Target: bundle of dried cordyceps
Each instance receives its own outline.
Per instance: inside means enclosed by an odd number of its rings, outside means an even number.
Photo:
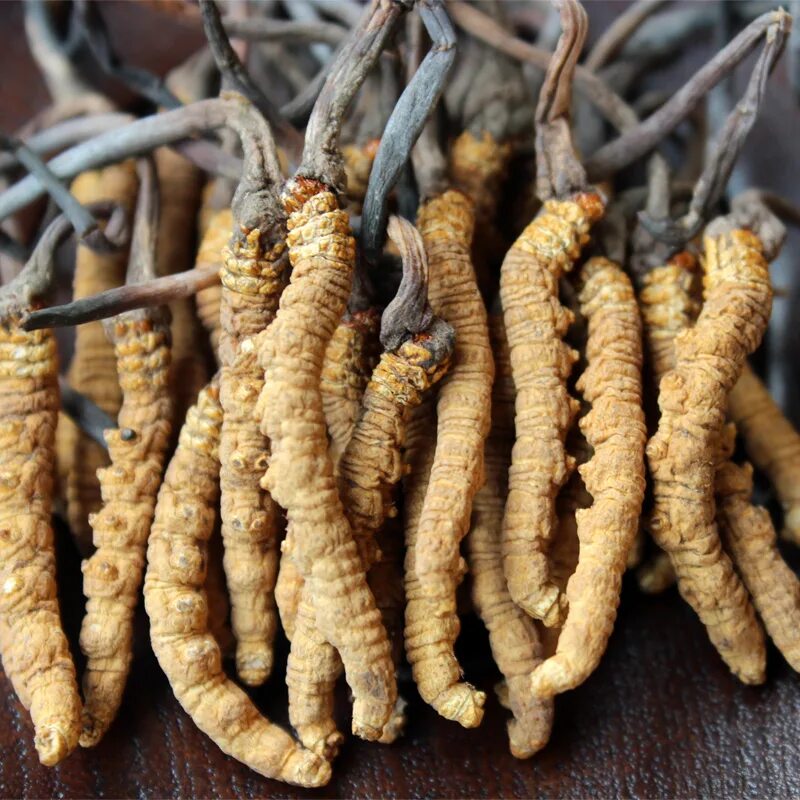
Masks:
[[[759,190],[725,198],[726,186],[790,31],[790,16],[778,9],[750,19],[755,4],[697,4],[678,13],[649,0],[632,4],[598,40],[581,65],[588,19],[578,0],[536,5],[434,0],[331,0],[280,4],[159,4],[159,11],[182,10],[204,28],[209,45],[163,79],[117,58],[98,3],[75,2],[64,38],[48,3],[26,4],[28,42],[53,96],[53,104],[3,144],[0,322],[0,643],[4,670],[32,717],[39,757],[48,766],[102,739],[119,707],[132,657],[132,619],[143,587],[153,649],[182,707],[220,748],[262,774],[307,787],[325,784],[343,737],[334,715],[334,687],[343,671],[352,694],[352,731],[364,739],[390,744],[404,730],[406,707],[396,680],[404,653],[422,699],[464,727],[480,726],[487,696],[465,680],[454,650],[460,627],[456,591],[466,573],[502,679],[496,695],[513,716],[507,727],[512,754],[529,758],[549,741],[555,695],[581,685],[598,665],[613,629],[624,571],[633,568],[644,592],[676,583],[733,673],[748,684],[765,680],[765,630],[794,669],[800,669],[800,582],[781,557],[771,516],[752,502],[753,467],[736,457],[736,435],[783,505],[785,540],[800,543],[800,438],[746,361],[764,337],[773,301],[768,266],[783,241],[780,216],[799,217],[786,201]],[[82,551],[86,612],[79,640],[87,661],[81,691],[59,616],[51,518],[55,505]],[[642,75],[718,24],[722,12],[735,37],[659,108],[639,92]],[[263,716],[243,689],[269,680],[279,624],[291,641],[286,674],[292,735]],[[124,114],[86,82],[98,66],[154,106],[150,117]],[[57,249],[74,230],[77,238],[72,303],[51,306]],[[54,327],[79,325],[72,360],[60,384]],[[520,38],[553,14],[561,19],[552,53]],[[758,53],[743,96],[734,103],[726,77],[754,50]],[[47,194],[38,238],[17,213]],[[97,63],[84,73],[72,59],[78,41]],[[709,124],[697,124],[710,91]]]

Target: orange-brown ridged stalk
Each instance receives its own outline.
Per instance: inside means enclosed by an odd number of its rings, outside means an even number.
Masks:
[[[715,520],[714,479],[720,435],[723,429],[728,394],[739,377],[747,355],[759,345],[768,321],[772,299],[768,270],[759,239],[748,231],[736,229],[713,234],[711,225],[704,236],[706,302],[695,326],[675,338],[675,368],[661,379],[659,398],[661,415],[658,430],[647,445],[647,455],[654,482],[654,507],[650,525],[656,543],[670,555],[678,577],[679,590],[707,627],[711,640],[733,673],[747,684],[764,681],[765,657],[764,637],[745,589],[722,548]]]
[[[263,372],[258,363],[256,336],[265,330],[274,317],[283,283],[284,242],[275,243],[271,251],[264,252],[261,232],[255,228],[223,251],[220,354],[222,365],[220,380],[220,398],[224,412],[220,443],[221,514],[225,572],[231,600],[232,626],[237,642],[236,664],[239,677],[248,685],[259,685],[267,679],[273,667],[273,644],[277,626],[274,591],[279,559],[278,526],[279,510],[273,499],[258,485],[268,461],[269,444],[260,431],[254,408],[263,384]]]
[[[444,573],[440,583],[421,583],[416,572],[416,545],[420,515],[430,476],[436,443],[435,405],[430,399],[413,411],[407,427],[406,444],[406,460],[408,476],[404,482],[404,503],[406,555],[405,560],[405,588],[406,600],[404,637],[406,654],[419,693],[439,714],[468,728],[478,727],[483,718],[486,694],[462,680],[462,671],[454,653],[454,644],[460,631],[460,623],[457,613],[456,590],[467,568],[462,561],[458,573]]]
[[[768,476],[783,508],[784,516],[783,538],[800,545],[800,435],[789,420],[785,417],[765,386],[749,367],[745,366],[741,376],[729,395],[730,413],[744,439],[748,454],[756,466]]]
[[[419,211],[418,227],[424,241],[430,269],[428,297],[433,311],[455,329],[456,343],[452,368],[440,387],[436,406],[438,425],[434,458],[418,525],[415,547],[416,558],[414,569],[422,583],[441,583],[443,573],[458,573],[461,561],[459,545],[469,528],[473,497],[483,483],[483,447],[491,422],[491,397],[494,369],[485,308],[476,281],[470,257],[474,220],[470,201],[461,192],[450,190],[425,202]]]
[[[389,643],[367,584],[358,549],[342,507],[330,457],[319,383],[325,351],[341,318],[352,287],[355,248],[346,213],[339,209],[335,196],[314,180],[298,179],[284,199],[289,216],[287,241],[293,270],[290,283],[281,296],[279,313],[259,341],[259,360],[264,372],[264,385],[257,408],[264,434],[270,438],[272,454],[262,484],[286,510],[294,541],[294,553],[305,581],[304,591],[312,600],[318,630],[339,651],[354,698],[352,731],[365,739],[378,739],[395,706],[397,691]]]
[[[548,574],[548,550],[556,525],[555,498],[572,470],[574,461],[566,454],[563,441],[579,407],[567,392],[566,381],[578,355],[562,340],[574,316],[559,303],[558,284],[563,273],[570,270],[588,239],[590,227],[603,216],[603,200],[595,193],[583,193],[565,201],[547,201],[535,219],[525,229],[506,256],[501,271],[500,289],[516,391],[515,437],[502,536],[504,569],[512,598],[530,615],[542,620],[548,627],[561,624],[565,610],[565,598]]]
[[[305,750],[284,731],[263,717],[246,694],[227,678],[222,668],[220,649],[208,627],[208,606],[203,588],[206,576],[207,544],[214,527],[219,471],[218,448],[222,415],[216,383],[201,391],[197,404],[189,410],[159,494],[148,549],[148,564],[144,592],[153,649],[179,702],[198,727],[224,751],[260,774],[303,786],[320,786],[327,783],[332,772],[326,761]]]
[[[349,442],[358,419],[362,396],[380,355],[379,331],[380,315],[374,308],[346,315],[339,325],[326,349],[320,384],[325,418],[331,442],[330,449],[335,471]]]
[[[473,581],[472,594],[474,604],[489,633],[493,656],[503,676],[507,703],[514,717],[508,723],[508,733],[511,753],[518,758],[528,758],[542,748],[549,740],[553,717],[553,702],[533,697],[530,688],[530,673],[541,662],[542,648],[535,622],[516,606],[509,595],[502,566],[500,539],[509,465],[514,436],[514,387],[505,332],[501,316],[491,316],[489,320],[496,370],[492,399],[492,428],[486,443],[485,458],[486,483],[474,498],[471,528],[467,538],[469,564]]]
[[[91,552],[92,531],[88,521],[89,514],[98,511],[102,503],[96,471],[109,463],[108,455],[102,447],[80,431],[74,422],[62,414],[59,419],[56,435],[58,490],[65,503],[68,524],[82,554],[87,555]],[[112,417],[116,417],[123,399],[117,377],[114,350],[107,338],[100,322],[91,322],[75,328],[74,354],[67,373],[69,385],[89,398]],[[72,182],[71,191],[81,203],[112,201],[121,203],[130,214],[135,203],[138,184],[134,162],[128,162],[81,174]],[[79,299],[123,284],[127,263],[127,250],[106,254],[99,254],[85,246],[77,245],[72,297]]]
[[[364,394],[361,415],[342,459],[339,484],[341,498],[365,570],[369,571],[379,557],[375,535],[387,518],[397,515],[391,491],[403,474],[401,451],[409,411],[421,403],[423,394],[443,376],[449,365],[449,351],[443,360],[428,348],[430,337],[423,334],[402,344],[396,352],[385,352],[373,372]],[[290,720],[304,746],[330,758],[334,756],[342,739],[333,717],[333,689],[340,670],[340,661],[334,648],[327,643],[316,628],[312,602],[303,591],[287,669]],[[402,732],[405,720],[402,705],[383,730],[380,741],[390,743]]]
[[[61,626],[56,587],[56,571],[51,514],[54,462],[54,437],[59,404],[56,340],[48,329],[25,334],[14,319],[7,324],[0,327],[0,648],[5,672],[23,705],[30,711],[35,731],[35,745],[41,762],[50,767],[63,759],[78,745],[81,705],[70,648]]]
[[[213,266],[222,268],[223,260],[222,255],[223,249],[228,242],[233,223],[232,209],[228,208],[211,213],[203,230],[195,265],[198,270]],[[196,296],[197,312],[202,324],[209,335],[215,358],[220,362],[219,348],[221,331],[220,310],[222,288],[218,285],[212,285],[199,291]]]
[[[347,181],[347,193],[348,203],[351,213],[360,213],[366,193],[372,168],[380,143],[380,139],[372,139],[361,145],[344,145],[341,149]]]
[[[800,671],[800,580],[783,559],[777,547],[777,536],[768,510],[752,505],[753,470],[750,464],[737,465],[730,458],[734,450],[735,427],[730,424],[724,433],[722,450],[726,460],[717,471],[716,486],[718,509],[718,521],[724,544],[745,584],[770,637],[795,671]]]
[[[165,321],[152,321],[137,311],[116,318],[110,323],[117,361],[117,371],[124,398],[116,428],[104,432],[112,464],[98,472],[103,498],[103,508],[90,517],[96,551],[82,566],[86,611],[81,630],[80,645],[88,660],[83,679],[84,705],[80,746],[91,747],[98,743],[115,717],[121,701],[132,657],[133,617],[140,591],[145,561],[145,553],[171,430],[172,401],[169,384],[170,356],[168,328]]]
[[[642,400],[642,325],[632,283],[618,265],[605,258],[592,258],[582,267],[580,300],[582,315],[588,320],[587,365],[576,386],[592,409],[580,419],[580,427],[594,453],[578,470],[593,501],[589,508],[576,510],[577,531],[580,544],[579,561],[565,589],[569,610],[560,634],[555,655],[544,661],[532,674],[531,685],[536,695],[547,698],[580,685],[597,666],[605,650],[615,620],[628,554],[637,533],[645,486],[644,452],[646,431]]]
[[[159,187],[159,207],[157,260],[156,269],[158,275],[167,275],[191,269],[196,231],[196,217],[200,199],[201,173],[191,162],[169,148],[160,148],[154,153]],[[188,408],[194,403],[198,394],[210,377],[203,344],[203,335],[191,297],[170,302],[172,345],[171,389],[174,407],[174,420],[180,425]]]

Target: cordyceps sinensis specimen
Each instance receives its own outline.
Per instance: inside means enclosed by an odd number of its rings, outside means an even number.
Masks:
[[[646,447],[653,483],[654,504],[650,529],[657,544],[669,554],[678,578],[678,588],[706,626],[711,640],[733,673],[747,684],[764,681],[765,652],[763,635],[745,589],[722,548],[715,520],[714,478],[729,393],[739,377],[747,356],[759,345],[771,311],[772,294],[762,242],[752,231],[737,227],[735,222],[723,217],[709,224],[704,235],[706,301],[695,326],[675,338],[675,368],[661,379],[659,395],[660,419],[658,429]]]
[[[772,398],[767,388],[747,364],[729,396],[730,414],[744,440],[747,452],[757,468],[767,475],[782,506],[784,517],[783,538],[800,545],[800,435]]]
[[[270,439],[271,453],[262,484],[286,511],[292,538],[292,555],[304,580],[303,593],[310,600],[319,633],[339,652],[354,699],[352,731],[363,738],[379,739],[395,708],[397,690],[389,642],[367,583],[360,555],[342,506],[329,450],[320,384],[324,354],[344,313],[352,288],[356,253],[347,213],[341,210],[333,190],[343,186],[344,172],[338,146],[343,114],[407,7],[395,0],[375,0],[337,56],[308,123],[302,162],[297,175],[287,183],[283,195],[288,230],[287,241],[292,270],[290,283],[283,293],[275,320],[259,338],[259,361],[264,371],[264,385],[257,406],[262,432]]]
[[[752,505],[752,468],[749,464],[739,465],[730,460],[735,438],[735,429],[730,425],[723,433],[722,455],[726,459],[717,471],[716,482],[718,523],[725,547],[750,594],[761,619],[770,637],[795,671],[800,671],[800,580],[783,559],[778,549],[776,533],[768,510]]]
[[[232,212],[230,208],[215,211],[209,215],[207,223],[201,231],[201,237],[195,267],[201,269],[216,265],[221,269],[223,265],[223,250],[228,243],[233,225]],[[215,359],[220,363],[220,349],[221,327],[220,311],[222,288],[218,285],[212,285],[199,291],[196,296],[197,313],[203,326],[209,335]]]
[[[477,284],[470,254],[474,220],[471,202],[459,191],[449,190],[424,202],[418,214],[418,226],[424,242],[430,269],[429,298],[433,311],[453,327],[457,339],[452,367],[439,390],[436,404],[437,424],[436,449],[417,531],[415,571],[422,582],[439,583],[442,572],[458,573],[460,560],[459,546],[469,527],[473,498],[483,481],[483,447],[490,425],[491,394],[494,368],[484,305]]]
[[[365,390],[357,423],[340,463],[339,492],[365,571],[369,571],[379,557],[375,536],[387,518],[394,516],[393,489],[403,475],[402,450],[409,411],[421,403],[423,395],[447,372],[453,350],[453,329],[432,314],[426,299],[428,272],[422,239],[411,224],[393,216],[389,223],[389,235],[403,256],[404,276],[395,301],[385,310],[381,326],[381,340],[386,348],[372,374]],[[332,758],[341,739],[333,718],[333,688],[341,668],[335,650],[321,637],[314,623],[313,606],[304,592],[299,609],[287,671],[291,722],[303,744]],[[405,722],[403,700],[383,731],[379,741],[389,744],[401,733]]]
[[[544,206],[507,253],[501,269],[500,292],[516,390],[516,438],[512,455],[502,537],[504,569],[512,597],[526,612],[552,627],[560,624],[566,610],[566,600],[548,574],[548,549],[556,527],[555,498],[574,466],[564,449],[564,441],[579,406],[568,394],[566,382],[578,355],[562,340],[574,316],[559,301],[559,279],[573,266],[588,238],[590,227],[604,215],[604,199],[597,193],[586,188],[586,175],[571,148],[568,121],[571,76],[586,34],[585,11],[572,0],[561,5],[563,31],[546,76],[537,110],[537,189]]]
[[[67,639],[62,630],[56,588],[56,571],[51,512],[55,455],[54,440],[59,401],[56,341],[50,329],[25,333],[13,314],[0,327],[0,647],[4,670],[23,705],[30,711],[35,731],[35,744],[41,763],[51,766],[65,758],[79,743],[81,705],[74,667]]]
[[[591,458],[578,468],[593,502],[589,508],[576,510],[577,531],[580,544],[579,561],[565,588],[569,609],[558,640],[556,652],[534,671],[531,682],[535,694],[546,697],[572,689],[584,681],[600,662],[613,627],[628,555],[637,533],[645,486],[644,455],[646,432],[642,400],[642,327],[634,291],[629,278],[616,263],[600,257],[590,259],[581,270],[580,310],[588,322],[587,365],[576,386],[592,409],[580,419],[580,427],[593,451]]]
[[[124,313],[105,322],[107,334],[114,347],[117,374],[123,397],[116,428],[104,432],[111,464],[98,472],[104,506],[89,517],[96,552],[82,565],[86,611],[81,630],[80,645],[88,660],[83,679],[84,702],[81,746],[96,746],[115,717],[121,701],[132,657],[133,616],[138,600],[145,563],[145,552],[172,427],[173,403],[170,382],[171,360],[169,318],[165,309],[159,307]],[[126,283],[132,284],[155,277],[156,246],[159,206],[154,163],[142,159],[139,168],[141,189],[138,200]]]
[[[237,675],[248,685],[259,685],[267,679],[273,666],[273,642],[277,627],[274,590],[278,564],[278,509],[273,499],[258,485],[267,462],[268,442],[259,430],[254,408],[263,384],[263,373],[258,363],[255,337],[273,321],[284,279],[283,217],[277,193],[280,172],[270,131],[263,120],[243,119],[239,129],[248,170],[238,188],[232,204],[233,234],[229,245],[223,250],[220,345],[220,398],[224,412],[220,443],[220,474],[222,535],[225,548],[224,565],[231,600],[232,628],[237,641]]]
[[[83,434],[70,419],[61,414],[56,434],[59,493],[65,504],[68,524],[82,554],[87,555],[91,552],[92,531],[88,521],[89,514],[98,511],[102,502],[96,470],[108,464],[108,456],[102,447]],[[114,351],[99,321],[76,327],[73,357],[67,372],[67,381],[72,388],[87,396],[113,418],[118,413],[122,398],[116,371]],[[129,161],[94,171],[83,173],[73,181],[71,191],[82,204],[100,201],[113,201],[132,211],[138,186],[134,162]],[[77,300],[120,285],[124,280],[127,258],[127,252],[99,253],[80,243],[76,250],[72,297]]]
[[[97,744],[115,717],[121,701],[132,657],[133,617],[140,590],[145,560],[145,551],[171,430],[172,402],[169,388],[170,338],[167,316],[156,313],[129,312],[109,321],[109,336],[114,343],[118,374],[124,397],[116,428],[105,432],[111,463],[98,471],[104,506],[89,518],[94,534],[95,553],[83,564],[84,592],[87,598],[86,615],[82,624],[80,645],[88,660],[83,680],[85,702],[81,746],[89,747]]]
[[[325,350],[338,325],[350,293],[355,257],[355,243],[349,228],[347,214],[339,209],[335,196],[317,182],[301,179],[292,184],[287,200],[289,213],[287,241],[292,268],[290,285],[283,291],[278,315],[259,341],[259,360],[264,371],[264,385],[257,407],[264,434],[270,438],[271,454],[263,485],[286,511],[293,538],[293,554],[305,583],[303,593],[310,598],[319,633],[339,652],[354,696],[353,731],[364,738],[378,739],[393,710],[397,694],[389,644],[367,583],[364,568],[340,499],[329,451],[320,387],[320,380]]]
[[[305,750],[284,731],[264,718],[244,692],[224,674],[219,646],[208,628],[208,607],[204,589],[209,539],[214,529],[215,507],[219,492],[219,464],[218,451],[222,414],[216,382],[201,392],[196,405],[189,410],[175,451],[160,489],[148,549],[148,564],[144,592],[153,649],[179,702],[199,728],[224,751],[262,775],[302,786],[320,786],[329,782],[331,771],[326,761]]]
[[[507,726],[511,753],[518,758],[528,758],[540,750],[549,740],[553,717],[553,700],[537,698],[530,690],[530,674],[542,659],[542,646],[535,622],[513,602],[508,591],[503,571],[500,539],[508,473],[514,436],[514,388],[507,342],[501,313],[488,317],[496,369],[492,397],[492,425],[485,449],[485,483],[473,500],[472,524],[467,539],[469,565],[472,578],[472,595],[474,604],[488,631],[493,657],[503,677],[505,700],[513,715]]]

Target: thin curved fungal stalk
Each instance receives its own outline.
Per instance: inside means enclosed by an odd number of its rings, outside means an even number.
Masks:
[[[667,216],[659,220],[652,219],[645,213],[640,219],[650,233],[658,239],[674,244],[683,244],[699,233],[706,219],[723,194],[738,157],[756,119],[766,91],[767,80],[783,50],[791,25],[791,18],[784,14],[778,17],[776,24],[767,29],[764,47],[756,62],[745,92],[740,101],[728,115],[718,135],[717,141],[704,169],[697,182],[687,213],[675,222]]]
[[[409,411],[421,403],[424,394],[447,372],[453,350],[453,329],[432,314],[426,300],[428,271],[422,239],[410,223],[393,216],[389,223],[389,236],[401,251],[404,268],[403,285],[384,316],[381,339],[388,348],[382,355],[365,390],[359,419],[342,459],[339,490],[364,569],[369,571],[379,556],[375,536],[387,518],[396,514],[392,496],[394,487],[403,474],[401,453]],[[332,759],[342,739],[333,720],[333,687],[342,668],[335,649],[328,644],[316,628],[313,608],[304,589],[299,607],[287,671],[290,719],[302,742],[311,749]],[[399,699],[394,713],[385,726],[379,741],[389,744],[399,736],[405,724],[404,701]],[[410,295],[418,302],[405,302]]]
[[[736,430],[729,428],[723,435],[722,453],[725,461],[716,473],[716,488],[720,531],[726,548],[752,598],[757,611],[770,637],[795,671],[800,671],[800,580],[783,559],[777,547],[777,537],[768,510],[752,505],[752,468],[750,464],[738,465],[731,460]]]
[[[695,326],[675,338],[675,368],[661,379],[659,395],[660,422],[646,449],[653,481],[654,505],[650,527],[656,543],[669,554],[678,578],[678,589],[706,626],[712,642],[733,673],[747,684],[764,681],[765,655],[763,635],[746,592],[722,548],[714,515],[713,480],[718,461],[716,454],[726,412],[727,396],[742,370],[747,355],[759,345],[771,310],[772,295],[762,241],[734,217],[717,219],[707,227],[704,237],[706,302]]]
[[[170,352],[169,326],[163,308],[115,316],[106,326],[109,339],[113,342],[117,373],[123,398],[116,427],[105,432],[111,464],[97,471],[104,505],[98,512],[90,515],[95,552],[82,566],[84,595],[88,598],[79,643],[88,660],[83,679],[84,704],[80,744],[84,747],[96,746],[114,719],[120,705],[132,657],[133,619],[145,566],[145,553],[172,425],[172,403],[169,384]],[[154,276],[159,207],[155,168],[151,161],[142,160],[138,169],[141,185],[132,241],[127,281],[132,282]]]
[[[644,453],[646,432],[642,400],[642,363],[641,322],[632,285],[619,266],[606,258],[592,258],[582,268],[580,299],[582,315],[588,319],[589,331],[586,352],[588,363],[576,386],[592,409],[580,419],[580,427],[593,451],[591,458],[578,469],[593,500],[591,507],[575,511],[580,545],[579,561],[565,589],[569,610],[560,634],[556,653],[535,669],[531,677],[531,687],[536,696],[549,697],[579,686],[593,671],[602,657],[614,624],[628,553],[637,533],[645,486]]]
[[[274,594],[278,563],[278,506],[258,484],[267,462],[269,447],[253,412],[264,378],[258,363],[256,338],[273,320],[284,283],[285,245],[283,241],[284,219],[277,193],[281,175],[271,134],[265,121],[253,118],[236,123],[243,146],[247,171],[232,201],[233,233],[229,246],[223,250],[220,347],[220,399],[224,412],[219,449],[222,533],[225,550],[224,565],[231,602],[232,628],[237,641],[236,661],[238,677],[248,685],[261,685],[268,677],[273,667],[273,644],[278,625]]]
[[[468,558],[472,581],[473,602],[488,631],[493,657],[502,674],[507,693],[507,701],[513,715],[507,726],[511,753],[518,758],[530,758],[549,741],[553,718],[553,702],[533,697],[530,688],[530,674],[543,658],[542,644],[535,623],[513,601],[508,591],[502,566],[501,533],[504,503],[507,487],[507,476],[514,436],[514,388],[507,342],[501,314],[489,316],[496,370],[492,396],[492,428],[486,443],[485,458],[486,483],[474,497],[471,529],[467,537]]]
[[[501,269],[500,290],[516,391],[516,437],[509,474],[509,492],[503,521],[502,542],[504,570],[512,599],[530,615],[541,620],[549,627],[560,625],[566,610],[566,598],[549,576],[548,549],[556,527],[555,498],[574,466],[563,445],[579,406],[569,395],[565,384],[578,354],[562,340],[574,316],[559,303],[559,280],[570,269],[588,240],[590,227],[603,216],[605,201],[597,192],[588,188],[585,173],[571,147],[568,119],[572,73],[586,35],[586,12],[572,0],[561,5],[563,31],[544,83],[537,110],[537,192],[545,205],[507,253]]]
[[[408,160],[415,142],[420,135],[432,110],[438,102],[444,89],[445,82],[455,60],[456,35],[442,0],[417,0],[416,8],[433,43],[431,48],[396,103],[387,123],[371,172],[362,214],[362,232],[363,250],[370,264],[376,262],[382,250],[387,214],[387,199]]]
[[[116,420],[112,418],[87,397],[68,386],[63,376],[59,376],[59,387],[61,403],[61,409],[79,428],[83,432],[102,447],[107,448],[103,434],[106,429],[116,427]]]
[[[757,467],[767,475],[782,506],[784,515],[782,537],[796,544],[800,544],[800,435],[772,398],[767,388],[749,366],[745,365],[740,377],[729,395],[729,412],[743,438],[748,455]]]
[[[153,649],[178,701],[197,726],[225,752],[262,775],[302,786],[323,786],[329,781],[332,772],[326,761],[305,750],[284,731],[261,715],[246,694],[224,674],[220,649],[208,627],[208,606],[204,588],[209,539],[213,532],[220,466],[218,452],[222,413],[216,381],[202,391],[196,404],[189,411],[159,493],[148,549],[144,595]]]
[[[293,538],[293,553],[305,582],[304,593],[312,600],[316,624],[322,636],[339,652],[354,699],[352,730],[363,739],[379,739],[396,706],[397,690],[389,643],[369,588],[355,541],[340,500],[328,448],[320,384],[323,356],[345,309],[352,287],[356,248],[347,218],[331,189],[340,189],[344,176],[338,141],[344,112],[381,51],[406,5],[395,0],[375,0],[356,31],[339,53],[309,121],[302,163],[297,175],[285,187],[283,201],[288,217],[287,242],[293,269],[289,286],[284,290],[275,320],[258,340],[258,359],[264,371],[264,384],[256,410],[264,434],[271,440],[271,456],[262,484],[286,511]]]
[[[81,553],[87,556],[91,551],[92,532],[87,517],[100,509],[102,501],[96,473],[99,468],[108,466],[109,460],[105,449],[88,440],[69,419],[61,417],[56,433],[56,444],[59,493],[64,500],[69,527]],[[113,346],[107,338],[100,322],[95,322],[76,329],[73,356],[66,374],[69,386],[88,397],[104,411],[114,417],[118,414],[122,401]],[[126,162],[96,171],[83,173],[72,183],[72,191],[82,204],[104,201],[117,203],[130,213],[133,208],[138,187],[134,162]],[[73,299],[78,300],[120,285],[124,280],[127,257],[126,249],[116,253],[101,254],[80,243],[77,247],[73,281]]]

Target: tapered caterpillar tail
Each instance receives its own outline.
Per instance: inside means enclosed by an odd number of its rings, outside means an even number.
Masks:
[[[281,296],[280,308],[274,322],[259,338],[259,360],[264,372],[264,385],[257,407],[263,433],[270,438],[272,453],[262,484],[285,510],[292,529],[295,554],[320,632],[339,652],[354,699],[352,731],[363,738],[378,739],[393,711],[398,696],[389,643],[368,585],[360,556],[341,503],[331,461],[319,386],[325,350],[342,316],[352,285],[356,246],[345,213],[339,209],[335,196],[313,180],[299,179],[291,185],[284,201],[289,212],[287,241],[293,269],[290,283]]]
[[[456,604],[456,588],[466,570],[463,564],[458,572],[445,573],[440,584],[423,584],[415,573],[416,545],[419,521],[433,461],[436,431],[434,402],[428,400],[412,412],[406,435],[406,460],[408,475],[404,482],[405,506],[405,538],[406,542],[405,575],[406,606],[405,617],[405,649],[415,682],[422,698],[444,717],[457,722],[467,728],[477,727],[483,719],[486,694],[462,680],[462,671],[454,653],[454,645],[460,630]]]
[[[494,370],[485,309],[475,278],[470,256],[474,220],[470,201],[458,191],[448,191],[427,201],[420,209],[418,223],[430,265],[429,298],[433,311],[455,329],[456,344],[452,368],[440,387],[436,406],[438,425],[434,458],[418,525],[415,570],[421,582],[440,584],[444,572],[458,573],[460,561],[459,546],[469,527],[473,497],[483,482],[483,450],[491,419],[491,392]]]
[[[169,330],[165,320],[152,322],[136,311],[113,319],[111,323],[119,381],[124,395],[117,428],[104,432],[112,464],[98,472],[103,498],[103,509],[90,517],[96,551],[82,566],[87,607],[81,630],[80,645],[88,661],[82,682],[85,702],[80,745],[90,748],[98,743],[115,717],[121,702],[132,658],[133,616],[137,603],[143,575],[146,548],[171,430],[172,404],[169,382],[170,359]]]
[[[263,373],[258,363],[256,335],[265,329],[274,317],[283,283],[284,245],[281,241],[269,251],[264,250],[261,231],[254,229],[225,249],[222,279],[220,356],[223,364],[220,375],[220,398],[224,411],[220,443],[220,464],[222,535],[225,548],[224,565],[231,600],[232,626],[237,642],[236,664],[239,677],[248,685],[259,685],[267,679],[273,667],[273,644],[278,625],[274,593],[279,558],[278,529],[279,511],[275,502],[259,485],[269,455],[268,442],[260,431],[253,410],[263,385]]]
[[[297,744],[286,732],[263,717],[243,691],[227,678],[222,668],[220,650],[208,628],[208,607],[203,589],[208,540],[213,530],[220,468],[218,453],[222,413],[215,382],[201,392],[196,405],[190,409],[160,491],[148,551],[148,566],[145,584],[145,605],[150,618],[151,644],[179,702],[193,720],[223,751],[263,775],[298,785],[311,787],[325,785],[331,777],[330,764]]]
[[[614,624],[628,554],[637,533],[645,486],[644,453],[646,432],[642,400],[642,340],[641,321],[631,282],[618,265],[604,258],[591,258],[581,270],[581,314],[588,320],[587,365],[576,386],[592,409],[580,419],[580,427],[594,455],[578,469],[593,500],[589,508],[576,510],[577,530],[580,546],[579,560],[566,588],[569,611],[558,640],[557,651],[534,671],[530,682],[535,694],[546,697],[577,687],[589,676],[601,660]]]
[[[91,552],[92,531],[88,521],[89,514],[99,510],[102,502],[97,470],[109,463],[108,455],[101,446],[82,433],[71,419],[61,414],[56,433],[58,492],[66,507],[66,517],[72,534],[81,553],[88,556]],[[123,399],[117,377],[114,350],[107,338],[100,322],[91,322],[76,327],[74,351],[67,375],[69,385],[89,398],[112,417],[116,417]],[[117,201],[131,213],[136,198],[137,180],[134,163],[128,162],[81,174],[72,183],[71,190],[76,198],[84,204],[100,201]],[[79,243],[76,250],[72,297],[77,300],[122,285],[127,263],[127,250],[102,255]]]
[[[764,472],[771,482],[784,511],[784,528],[782,534],[785,539],[800,545],[800,435],[771,397],[767,388],[746,364],[743,372],[729,396],[730,414],[743,437],[748,454],[758,469]]]
[[[562,339],[574,317],[558,300],[559,277],[571,269],[588,237],[591,226],[603,216],[604,202],[596,193],[583,193],[565,201],[547,201],[536,218],[525,229],[506,256],[501,271],[500,290],[516,392],[516,436],[509,475],[509,492],[504,515],[502,539],[504,570],[511,596],[526,612],[550,626],[560,625],[566,610],[566,599],[548,575],[548,550],[555,526],[555,498],[574,466],[564,449],[564,440],[578,409],[577,402],[567,393],[566,382],[577,356]]]
[[[678,578],[678,589],[706,626],[712,642],[735,675],[748,684],[764,681],[765,659],[764,636],[746,592],[721,544],[716,524],[713,490],[719,440],[723,428],[728,394],[739,377],[746,358],[760,343],[770,314],[772,297],[767,266],[759,239],[748,230],[732,229],[713,234],[710,225],[704,237],[706,302],[695,326],[675,338],[675,368],[661,379],[659,396],[660,420],[658,430],[647,445],[647,455],[654,482],[654,507],[651,526],[654,539],[670,556]]]
[[[341,462],[340,494],[365,570],[370,570],[379,556],[375,535],[387,518],[397,514],[392,499],[393,488],[403,475],[401,454],[409,410],[421,404],[423,394],[444,375],[449,365],[452,351],[452,337],[443,343],[425,332],[404,343],[394,352],[385,352],[373,372],[364,394],[361,414]],[[327,643],[314,623],[313,604],[303,591],[287,669],[290,719],[302,742],[311,749],[330,758],[334,756],[341,741],[333,717],[333,687],[340,671],[340,663],[335,649]],[[405,720],[402,703],[386,724],[379,740],[385,743],[393,741],[402,731]]]
[[[221,270],[223,263],[222,252],[228,242],[233,223],[232,209],[227,208],[212,213],[202,233],[195,266],[198,270],[217,265]],[[203,326],[209,335],[214,355],[219,365],[220,362],[220,348],[221,326],[220,311],[222,288],[218,285],[213,285],[200,290],[196,296],[197,312]]]
[[[783,559],[777,547],[777,538],[768,510],[752,505],[752,468],[749,464],[739,465],[727,459],[716,473],[716,486],[719,524],[724,544],[745,584],[770,637],[795,671],[800,671],[800,580]],[[723,443],[723,450],[728,457],[732,453],[735,432],[730,425],[726,433],[730,441]]]
[[[77,746],[80,729],[81,704],[69,646],[61,626],[56,588],[55,560],[51,514],[54,461],[54,438],[59,402],[56,342],[49,329],[26,333],[19,328],[16,320],[0,327],[0,519],[0,647],[4,670],[23,705],[30,710],[35,732],[35,745],[41,762],[49,767],[61,761]]]
[[[530,674],[542,660],[542,646],[536,624],[511,599],[503,573],[500,540],[507,476],[514,436],[514,389],[507,342],[501,316],[491,316],[489,320],[496,370],[492,399],[492,428],[486,443],[485,458],[486,483],[474,498],[471,528],[467,538],[469,564],[472,576],[472,595],[475,606],[488,631],[493,657],[503,676],[507,704],[514,717],[508,724],[510,750],[516,758],[528,758],[540,750],[549,740],[553,717],[553,701],[534,697],[530,690]]]

